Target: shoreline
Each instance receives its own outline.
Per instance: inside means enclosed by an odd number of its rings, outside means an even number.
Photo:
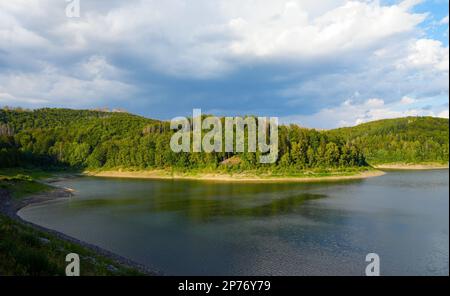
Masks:
[[[85,172],[81,174],[72,174],[53,177],[37,181],[37,182],[50,186],[52,190],[32,194],[19,200],[14,200],[8,190],[0,190],[0,213],[21,224],[31,227],[36,230],[44,232],[53,236],[57,239],[69,242],[85,248],[122,266],[133,269],[145,275],[154,276],[159,276],[164,275],[164,273],[102,248],[98,246],[78,239],[63,233],[25,220],[19,214],[20,210],[28,206],[54,200],[73,198],[76,191],[71,188],[59,187],[52,183],[80,176],[92,176],[118,178],[162,179],[169,180],[179,179],[184,180],[194,180],[224,182],[255,182],[259,183],[264,182],[311,182],[332,181],[362,179],[384,175],[384,172],[376,170],[370,170],[356,173],[352,175],[334,176],[302,177],[269,177],[265,178],[259,176],[239,174],[232,175],[220,174],[205,174],[198,176],[171,175],[166,171],[145,171],[125,172],[115,171],[91,172]]]
[[[143,171],[112,171],[86,172],[78,174],[58,176],[38,181],[51,187],[51,190],[30,195],[20,200],[14,200],[8,191],[0,189],[0,213],[24,225],[49,234],[58,239],[69,242],[90,250],[98,255],[109,259],[120,265],[133,269],[147,275],[164,275],[164,273],[159,271],[153,270],[149,267],[95,245],[70,236],[58,231],[41,226],[25,220],[19,215],[19,211],[28,206],[54,200],[63,199],[69,199],[74,197],[76,191],[71,188],[59,187],[52,183],[66,179],[82,176],[93,176],[109,178],[118,178],[168,180],[197,180],[201,181],[261,183],[264,182],[298,182],[302,183],[328,181],[353,180],[369,178],[380,176],[387,174],[380,169],[395,170],[419,170],[448,169],[448,165],[439,166],[422,164],[418,165],[396,164],[374,166],[375,170],[368,170],[356,173],[352,175],[346,175],[307,177],[263,177],[247,174],[236,174],[232,175],[222,174],[202,174],[190,176],[173,174],[175,175],[171,175],[166,171],[161,170]]]
[[[383,169],[390,170],[433,170],[444,169],[448,169],[449,167],[448,163],[446,164],[432,163],[426,164],[428,163],[418,164],[396,163],[392,163],[390,164],[386,164],[374,165],[373,167],[376,169],[385,170]]]
[[[138,263],[132,260],[102,248],[98,246],[78,239],[63,233],[56,230],[50,229],[25,220],[18,214],[20,210],[28,206],[54,200],[72,198],[74,195],[74,189],[68,188],[56,187],[45,182],[45,184],[52,186],[52,190],[31,195],[19,201],[14,201],[7,190],[0,191],[0,213],[15,221],[27,226],[34,228],[36,230],[44,232],[54,236],[58,239],[78,245],[95,253],[99,256],[101,256],[111,260],[118,264],[128,268],[133,269],[145,275],[152,276],[163,275],[163,272],[152,270],[146,266]]]
[[[109,178],[149,179],[160,180],[187,180],[215,182],[256,183],[280,183],[289,182],[306,183],[328,181],[355,180],[376,177],[384,175],[385,172],[378,170],[370,170],[348,175],[338,175],[307,177],[293,177],[259,176],[247,174],[216,174],[208,173],[196,175],[170,174],[166,171],[161,170],[139,171],[124,171],[112,170],[110,171],[101,171],[97,172],[87,171],[81,175]]]

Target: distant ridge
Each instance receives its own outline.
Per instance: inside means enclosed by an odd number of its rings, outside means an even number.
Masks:
[[[429,162],[448,163],[449,155],[449,119],[426,116],[427,117],[408,117],[378,120],[361,124],[353,127],[345,127],[327,131],[328,135],[340,136],[347,140],[360,144],[363,150],[369,163],[373,164],[394,163],[425,163]]]

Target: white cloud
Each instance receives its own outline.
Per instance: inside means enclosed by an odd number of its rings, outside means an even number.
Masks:
[[[439,21],[440,26],[441,25],[448,25],[449,23],[449,17],[448,15],[444,17]]]
[[[122,75],[121,71],[109,63],[104,56],[97,55],[93,55],[86,60],[76,65],[76,74],[80,75],[88,79],[100,79],[105,78],[103,79],[118,77]]]
[[[384,106],[384,100],[377,98],[370,98],[372,99],[368,99],[365,104],[368,107],[375,108],[379,108],[383,106]],[[350,104],[349,104],[350,106],[352,105]]]
[[[448,108],[440,112],[437,116],[443,118],[449,118],[449,110]]]
[[[376,98],[369,99],[360,103],[347,100],[338,106],[331,108],[325,108],[314,114],[308,115],[302,115],[290,116],[282,118],[281,122],[285,123],[290,122],[295,122],[307,127],[329,128],[358,125],[365,122],[382,119],[403,117],[408,116],[434,116],[448,118],[448,106],[436,108],[427,109],[405,107],[405,100],[409,105],[412,99],[408,97],[404,97],[399,101],[387,104],[386,105],[382,99]]]
[[[57,23],[38,35],[31,37],[35,33],[17,23],[14,28],[10,27],[0,38],[1,42],[16,35],[14,42],[25,40],[33,45],[39,42],[43,47],[47,42],[47,49],[52,51],[63,50],[73,53],[97,50],[115,51],[113,47],[137,56],[148,66],[176,76],[193,76],[204,77],[221,75],[235,68],[235,58],[282,57],[302,60],[313,57],[332,57],[339,54],[365,49],[374,46],[379,47],[385,39],[400,34],[412,32],[418,24],[424,20],[425,14],[416,14],[409,11],[416,1],[404,1],[399,5],[383,6],[376,2],[342,1],[325,1],[321,4],[307,0],[241,1],[233,0],[203,1],[187,4],[179,0],[171,0],[162,2],[132,1],[118,5],[111,4],[108,10],[100,10],[96,7],[83,6],[83,17],[76,20],[65,18],[61,10],[58,15],[54,3],[48,0],[25,9],[26,5],[22,1],[18,4],[0,3],[6,17],[0,19],[0,27],[5,25],[9,17],[17,20],[30,15],[41,15],[48,7],[48,13],[54,14],[50,19]]]
[[[29,98],[25,97],[17,98],[12,95],[8,93],[6,93],[0,92],[0,103],[6,106],[13,102],[16,103],[18,102],[28,104],[44,104],[49,103],[49,101],[41,99]]]
[[[20,21],[13,16],[5,12],[0,9],[0,40],[1,44],[0,47],[13,48],[33,48],[35,49],[44,47],[48,45],[47,40],[41,36],[34,32],[21,26]]]
[[[41,72],[29,74],[19,73],[12,73],[2,74],[0,71],[0,100],[3,104],[8,105],[23,104],[42,107],[50,105],[55,105],[67,107],[88,106],[95,106],[102,102],[106,102],[113,103],[112,100],[119,98],[126,100],[127,96],[132,95],[136,91],[134,87],[120,81],[104,78],[95,71],[93,76],[88,79],[78,78],[63,72],[51,66],[47,65]]]
[[[250,111],[272,112],[274,104],[283,114],[296,114],[299,107],[308,108],[304,112],[323,114],[349,97],[349,109],[359,107],[380,110],[390,109],[393,102],[405,96],[419,97],[440,95],[448,96],[448,48],[438,41],[424,35],[419,27],[427,15],[414,13],[412,8],[421,1],[409,0],[393,5],[380,4],[384,1],[310,0],[202,0],[188,2],[183,0],[151,1],[132,0],[126,1],[82,1],[81,19],[70,19],[65,16],[65,1],[43,0],[30,2],[26,0],[0,1],[0,91],[11,104],[20,104],[83,107],[122,101],[141,101],[140,106],[149,105],[172,110],[170,116],[179,115],[178,106],[209,103],[209,109],[234,110],[244,105]],[[350,114],[338,120],[353,122],[359,119]],[[174,92],[181,80],[184,87]],[[237,89],[233,92],[226,93],[229,89]],[[272,95],[271,100],[262,100]]]
[[[408,105],[412,104],[416,102],[416,99],[406,96],[404,96],[400,101],[400,103],[404,105]]]
[[[414,42],[410,45],[409,50],[408,56],[404,60],[400,61],[399,67],[409,67],[428,68],[433,70],[447,72],[448,74],[449,68],[449,48],[443,46],[442,42],[436,40],[430,39],[419,39]]]
[[[415,26],[424,20],[425,15],[412,13],[408,11],[412,4],[404,5],[381,6],[376,2],[364,2],[350,1],[327,12],[320,16],[314,18],[310,16],[307,10],[303,8],[300,1],[281,1],[284,5],[273,11],[271,15],[266,15],[260,18],[256,18],[245,15],[231,20],[229,26],[238,38],[232,42],[231,47],[232,52],[239,55],[247,55],[260,57],[289,55],[293,58],[306,58],[327,55],[335,55],[341,52],[364,48],[375,45],[382,40],[400,33],[411,32]]]

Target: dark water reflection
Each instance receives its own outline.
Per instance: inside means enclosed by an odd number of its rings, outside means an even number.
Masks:
[[[169,274],[186,275],[208,274],[213,275],[360,275],[364,273],[366,253],[377,252],[381,258],[381,272],[386,275],[403,274],[448,274],[449,232],[448,170],[414,172],[390,172],[385,176],[359,181],[307,184],[284,183],[280,184],[242,184],[118,179],[82,178],[62,182],[60,185],[72,187],[78,191],[75,199],[55,201],[25,208],[19,214],[26,219],[95,244]]]

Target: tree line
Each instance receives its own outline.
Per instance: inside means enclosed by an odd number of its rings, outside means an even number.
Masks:
[[[368,162],[372,164],[377,164],[401,162],[406,163],[418,163],[433,162],[448,163],[449,157],[449,119],[426,117],[407,117],[403,118],[381,120],[362,124],[356,127],[336,129],[328,132],[329,136],[336,136],[352,141],[361,148]]]
[[[368,161],[397,161],[404,160],[421,161],[426,160],[441,161],[448,160],[448,121],[428,118],[421,119],[414,125],[406,126],[390,123],[386,125],[381,123],[376,126],[359,126],[355,128],[324,131],[302,128],[297,125],[287,125],[279,126],[279,156],[277,162],[269,165],[259,163],[260,154],[251,152],[236,153],[228,152],[198,153],[175,153],[170,148],[170,139],[175,131],[170,129],[170,123],[146,118],[126,113],[115,113],[99,111],[44,108],[31,111],[19,109],[0,109],[0,167],[29,166],[65,166],[85,169],[118,168],[131,168],[150,169],[154,168],[187,170],[207,168],[211,169],[224,168],[231,170],[261,169],[287,171],[294,171],[321,168],[342,168],[366,166]],[[446,128],[446,134],[442,132]]]

